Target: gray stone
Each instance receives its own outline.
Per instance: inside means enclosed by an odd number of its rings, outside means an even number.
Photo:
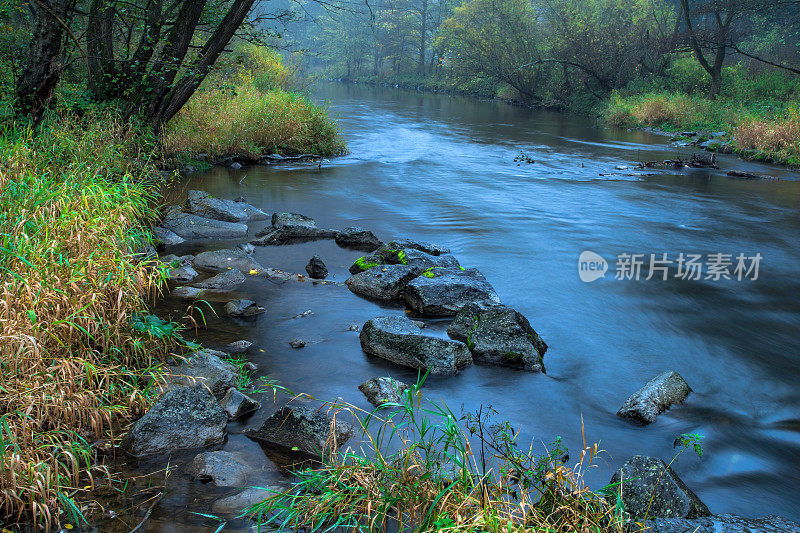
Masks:
[[[247,274],[252,274],[252,270],[259,271],[264,270],[264,267],[243,251],[239,249],[225,249],[221,250],[208,251],[198,254],[193,261],[193,267],[218,272],[223,272],[232,269],[237,269],[241,272]]]
[[[181,286],[176,288],[172,291],[171,295],[175,297],[181,298],[192,299],[196,299],[201,297],[205,291],[201,288],[185,286]]]
[[[186,467],[186,473],[204,482],[213,482],[216,486],[227,487],[244,487],[251,468],[246,464],[240,454],[223,451],[213,451],[198,454]]]
[[[245,276],[236,268],[231,268],[205,280],[193,283],[195,287],[206,289],[232,290],[245,283]]]
[[[368,270],[371,268],[387,264],[385,258],[379,255],[372,255],[364,256],[357,259],[351,267],[349,267],[349,272],[352,274],[357,274]]]
[[[251,241],[251,244],[258,246],[285,245],[327,239],[334,239],[338,233],[334,230],[320,229],[315,227],[295,226],[286,226],[275,228],[271,226],[266,228],[257,234],[257,238]]]
[[[695,518],[711,515],[710,511],[683,482],[672,469],[660,459],[646,456],[636,455],[628,459],[624,465],[612,476],[610,484],[615,485],[615,492],[621,496],[625,512],[629,517],[635,519],[647,517],[656,518]]]
[[[447,330],[449,336],[454,339],[466,343],[471,352],[475,362],[508,366],[531,371],[544,372],[543,356],[548,347],[523,315],[512,308],[500,304],[488,303],[490,304],[469,303],[461,309]]]
[[[242,168],[242,166],[240,163],[236,162],[232,162],[230,165],[230,168],[234,170],[238,170]]]
[[[717,139],[713,139],[704,142],[700,144],[700,147],[706,150],[713,151],[717,151],[721,145],[722,146],[723,142]]]
[[[285,488],[278,486],[268,486],[263,488],[255,487],[248,488],[233,495],[218,499],[212,505],[212,512],[216,514],[233,514],[238,515],[244,510],[273,496],[278,493],[284,492]]]
[[[244,340],[239,340],[230,343],[221,348],[221,350],[227,353],[243,353],[250,349],[253,345],[252,341]]]
[[[274,213],[271,218],[271,223],[274,229],[278,229],[286,226],[297,227],[316,228],[317,226],[315,220],[302,214],[294,213]]]
[[[238,373],[235,367],[222,359],[227,354],[214,350],[205,349],[195,352],[185,361],[178,366],[170,367],[171,379],[173,383],[192,385],[199,384],[208,388],[216,398],[221,398],[229,388],[235,385],[238,379]]]
[[[467,304],[473,302],[500,303],[500,300],[493,288],[481,273],[477,269],[445,268],[435,268],[424,272],[420,276],[409,282],[404,291],[404,300],[409,307],[422,315],[435,316],[451,316],[456,314]]]
[[[260,403],[232,387],[228,389],[224,396],[219,402],[230,418],[234,420],[240,420],[246,418],[256,412],[260,407]]]
[[[412,249],[404,249],[404,264],[417,268],[421,271],[428,269],[459,268],[460,264],[454,256],[450,254],[442,254],[438,256],[431,255],[421,251]]]
[[[174,206],[167,211],[161,225],[184,239],[203,239],[212,238],[217,239],[242,237],[247,234],[248,228],[246,224],[216,220],[182,212],[179,207]]]
[[[328,271],[325,264],[318,255],[314,255],[309,261],[305,268],[306,271],[311,278],[318,279],[324,279],[328,275]]]
[[[192,190],[188,193],[186,205],[187,211],[193,214],[206,218],[231,222],[241,222],[265,220],[269,217],[266,213],[247,203],[215,198],[205,191]]]
[[[414,249],[431,255],[438,256],[438,255],[450,253],[449,249],[432,243],[416,241],[408,239],[397,239],[390,241],[387,245],[388,248],[399,249]]]
[[[418,269],[405,265],[400,264],[396,265],[385,265],[367,270],[354,275],[347,279],[345,283],[351,292],[367,298],[378,300],[391,300],[399,298],[402,291],[408,283],[421,273]]]
[[[190,282],[196,278],[199,274],[192,266],[188,265],[183,265],[179,267],[174,268],[169,271],[169,280],[181,283],[186,283]]]
[[[410,385],[404,383],[389,377],[380,377],[378,378],[372,378],[359,385],[359,389],[366,397],[369,402],[376,406],[380,406],[387,403],[397,404],[401,403],[402,395],[407,391],[411,389]]]
[[[712,516],[692,519],[680,518],[657,518],[646,522],[647,532],[654,533],[800,533],[800,524],[778,516],[769,516],[761,518],[750,519],[731,514],[721,514]]]
[[[225,311],[228,315],[236,317],[244,317],[253,316],[264,313],[266,309],[257,305],[254,301],[246,299],[239,299],[228,302],[225,306]]]
[[[237,245],[237,248],[241,250],[247,254],[252,254],[255,252],[255,248],[252,244],[248,243],[241,243]]]
[[[422,370],[428,370],[433,374],[454,374],[458,368],[472,363],[472,356],[464,343],[421,334],[421,328],[411,320],[403,316],[373,318],[365,323],[359,335],[362,349],[367,353],[401,365]]]
[[[306,341],[299,339],[294,339],[288,344],[294,349],[300,349],[306,346]]]
[[[337,447],[342,446],[354,434],[354,428],[349,424],[339,419],[335,420],[324,411],[304,406],[291,407],[285,406],[266,419],[258,430],[251,430],[244,432],[247,436],[264,444],[289,453],[296,452],[307,457],[321,458],[323,453],[329,450],[334,451],[327,444],[334,441],[328,437],[334,437]],[[330,434],[333,427],[333,435]]]
[[[668,371],[660,374],[651,380],[635,393],[629,397],[617,413],[621,417],[635,420],[644,424],[652,423],[659,414],[676,404],[683,403],[692,390],[686,382],[677,372]]]
[[[340,231],[335,238],[335,243],[341,247],[356,249],[371,252],[379,248],[383,244],[372,232],[358,227],[347,227]]]
[[[136,456],[169,453],[176,450],[197,448],[219,443],[224,439],[228,417],[209,390],[200,385],[190,387],[174,387],[165,392],[145,414],[142,418],[135,423],[123,439],[121,447],[126,453]]]
[[[158,226],[153,229],[153,234],[155,239],[164,245],[173,246],[185,242],[185,239],[184,239],[172,231],[162,227]]]

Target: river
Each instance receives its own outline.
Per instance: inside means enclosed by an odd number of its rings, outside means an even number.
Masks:
[[[319,88],[318,99],[330,101],[330,112],[338,117],[351,153],[322,164],[211,170],[188,177],[172,191],[178,201],[187,189],[203,189],[224,199],[242,196],[267,212],[292,211],[314,217],[320,227],[363,226],[384,239],[406,237],[448,245],[463,265],[481,269],[506,304],[522,312],[550,347],[544,358],[547,375],[476,364],[453,376],[429,378],[423,391],[430,399],[443,399],[455,412],[490,405],[522,432],[522,439],[548,443],[559,434],[570,449],[580,450],[582,420],[587,440],[607,451],[589,480],[601,487],[630,454],[646,454],[671,459],[675,437],[686,432],[703,434],[703,458],[684,454],[672,467],[714,512],[758,516],[777,514],[800,520],[800,280],[800,182],[797,173],[720,156],[720,170],[614,170],[617,165],[690,156],[691,148],[673,148],[662,135],[598,127],[592,119],[515,107],[475,99],[333,84]],[[242,291],[269,310],[253,323],[208,316],[209,328],[198,335],[209,346],[246,338],[260,346],[259,373],[296,391],[370,407],[356,387],[371,376],[387,375],[413,382],[416,373],[364,355],[350,326],[380,315],[404,313],[400,307],[383,307],[355,296],[344,288],[250,279]],[[680,254],[728,254],[761,255],[757,280],[752,271],[743,279],[677,279],[674,263],[665,279],[647,279],[614,279],[621,253],[676,257]],[[695,390],[686,403],[669,411],[648,427],[635,426],[614,414],[628,396],[661,371],[677,370]],[[291,246],[258,248],[254,255],[261,264],[300,273],[311,255],[320,254],[335,280],[345,281],[349,265],[361,254],[322,241]],[[176,475],[173,489],[153,514],[148,531],[195,531],[215,524],[190,513],[208,511],[202,490]],[[267,409],[233,432],[225,448],[243,450],[254,462],[269,465],[258,447],[236,432],[257,425],[274,407],[266,397]],[[605,277],[589,283],[579,279],[578,257],[591,250],[609,262]],[[774,175],[781,181],[740,181],[727,178],[724,171],[735,168]],[[161,308],[178,316],[187,303],[166,299]],[[217,244],[185,246],[180,252],[222,247]],[[296,337],[309,342],[298,351],[288,345]],[[447,321],[431,321],[431,331],[444,331]],[[268,465],[260,482],[278,477]],[[514,161],[521,152],[535,162]],[[293,319],[308,309],[313,315]]]

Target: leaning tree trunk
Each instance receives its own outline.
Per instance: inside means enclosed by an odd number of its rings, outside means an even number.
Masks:
[[[28,115],[35,124],[39,122],[52,99],[62,72],[62,60],[66,27],[65,21],[70,2],[69,0],[36,0],[37,12],[36,23],[31,42],[29,58],[17,82],[16,91],[18,112],[23,115]]]

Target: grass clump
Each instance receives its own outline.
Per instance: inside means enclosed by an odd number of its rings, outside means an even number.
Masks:
[[[315,104],[302,92],[295,90],[292,71],[284,67],[280,56],[262,47],[242,47],[219,65],[216,73],[208,78],[183,109],[169,122],[161,138],[167,153],[194,154],[205,153],[213,157],[244,156],[255,158],[271,153],[292,154],[338,155],[345,152],[345,144],[334,121],[329,118],[327,107]]]
[[[598,446],[583,446],[576,465],[570,466],[568,453],[559,439],[537,454],[518,445],[518,432],[508,423],[491,424],[492,409],[484,408],[457,418],[445,405],[423,402],[418,384],[404,393],[400,404],[387,404],[368,414],[349,404],[331,406],[335,410],[345,409],[359,421],[365,436],[359,448],[332,454],[324,459],[321,466],[298,471],[294,489],[273,496],[243,511],[242,516],[256,517],[260,528],[267,526],[287,530],[329,531],[335,529],[368,532],[392,530],[425,532],[442,530],[471,532],[556,531],[623,531],[614,506],[603,494],[591,491],[584,485],[583,476],[598,454]]]
[[[170,326],[147,320],[147,299],[163,278],[163,273],[136,259],[132,252],[148,243],[151,236],[141,226],[153,218],[158,176],[147,160],[155,145],[153,137],[112,116],[56,117],[35,132],[9,124],[0,136],[0,395],[0,524],[28,523],[37,529],[80,523],[89,509],[76,503],[83,492],[110,478],[100,463],[98,448],[110,451],[109,445],[127,421],[143,412],[150,400],[141,380],[167,354]]]

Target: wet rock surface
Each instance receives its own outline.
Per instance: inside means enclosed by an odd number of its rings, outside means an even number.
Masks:
[[[711,515],[710,511],[700,500],[683,482],[671,468],[659,458],[636,455],[628,459],[624,465],[614,474],[610,482],[612,484],[622,484],[614,490],[620,491],[625,511],[631,518],[695,518]]]
[[[240,487],[245,486],[250,469],[241,454],[222,451],[212,451],[198,454],[186,467],[186,473],[204,482],[210,482],[222,487]]]
[[[410,266],[398,264],[399,265],[385,265],[377,267],[355,274],[346,280],[345,283],[350,291],[366,298],[377,300],[391,300],[398,299],[406,285],[413,279],[419,275],[419,270]]]
[[[238,514],[243,510],[285,490],[285,488],[277,485],[271,485],[262,488],[256,487],[251,487],[232,495],[219,499],[212,504],[212,512],[218,514]]]
[[[169,367],[172,383],[187,385],[199,385],[207,387],[216,398],[221,398],[230,387],[234,386],[238,378],[238,372],[234,366],[222,359],[226,354],[214,350],[204,349],[196,352],[184,362],[177,366]]]
[[[220,401],[220,404],[228,415],[231,420],[242,420],[254,414],[260,407],[260,403],[247,395],[239,391],[231,386]]]
[[[318,459],[327,450],[326,445],[330,436],[334,436],[337,447],[341,446],[354,434],[354,428],[349,424],[337,418],[336,420],[324,410],[319,410],[306,406],[285,406],[265,420],[259,430],[250,430],[244,434],[268,447],[274,447],[283,452],[306,457]]]
[[[202,217],[230,222],[242,222],[262,220],[266,220],[269,216],[259,209],[245,202],[215,198],[205,191],[194,190],[190,190],[187,197],[186,208],[188,212]]]
[[[635,393],[629,397],[617,413],[621,417],[634,420],[641,423],[646,424],[653,422],[659,414],[668,409],[673,405],[683,403],[692,390],[686,382],[676,371],[666,371],[651,380]]]
[[[454,374],[459,367],[471,364],[472,357],[465,344],[455,341],[423,335],[420,327],[408,318],[399,316],[373,318],[364,324],[359,336],[362,348],[367,353],[401,365],[422,370],[429,370],[433,374]]]
[[[121,447],[126,453],[136,456],[167,453],[178,450],[206,447],[223,441],[228,417],[209,390],[200,385],[189,387],[175,387],[164,393],[145,414],[131,428],[122,441]]]
[[[236,299],[225,304],[225,311],[229,316],[238,317],[248,317],[258,315],[267,312],[265,308],[260,306],[254,301],[246,299]]]
[[[401,396],[412,387],[407,384],[389,377],[378,377],[372,378],[359,385],[359,389],[365,396],[369,402],[377,407],[384,404],[389,403],[397,404],[401,402]]]
[[[649,533],[800,533],[800,524],[778,516],[769,516],[761,518],[750,519],[731,514],[720,514],[707,517],[693,519],[677,518],[661,518],[653,520],[647,520],[646,525]]]
[[[325,264],[322,260],[318,255],[314,255],[309,261],[305,268],[307,273],[311,278],[318,279],[324,279],[328,274],[328,270]]]
[[[500,303],[499,297],[484,276],[477,269],[445,268],[435,268],[410,281],[404,290],[404,300],[409,307],[422,315],[435,316],[450,316],[455,315],[466,305],[473,302],[482,303]]]
[[[424,253],[436,256],[450,253],[450,249],[432,243],[417,241],[409,239],[395,239],[386,244],[388,248],[399,249],[412,249],[420,251]]]
[[[232,290],[244,284],[246,277],[236,268],[232,268],[214,276],[198,282],[193,283],[193,286],[205,289]]]
[[[469,303],[461,309],[447,330],[449,337],[465,343],[472,353],[474,361],[489,364],[497,364],[531,371],[544,372],[543,356],[548,347],[523,315],[515,310],[502,304],[486,303]]]
[[[181,283],[186,283],[190,282],[200,275],[191,265],[183,265],[176,268],[171,269],[169,273],[169,279],[176,282]]]
[[[342,247],[372,252],[380,247],[382,243],[371,231],[358,227],[347,227],[342,230],[336,235],[335,240],[336,244]]]
[[[285,245],[328,239],[334,239],[338,233],[335,230],[321,229],[315,227],[297,226],[291,226],[287,225],[279,228],[275,228],[271,226],[260,232],[255,236],[258,237],[249,243],[256,246]]]
[[[192,214],[182,212],[179,207],[174,206],[167,211],[161,225],[184,239],[220,239],[242,237],[248,233],[248,225],[241,223],[229,222],[207,218]]]
[[[197,254],[192,262],[195,268],[207,270],[215,272],[223,272],[232,269],[237,269],[241,272],[247,274],[264,270],[264,267],[249,255],[240,249],[224,249],[220,250],[207,251]]]
[[[271,217],[271,224],[274,229],[278,229],[286,226],[297,227],[316,228],[317,226],[314,219],[301,214],[283,212],[285,213],[273,213]]]
[[[180,244],[186,241],[181,237],[172,231],[168,229],[161,227],[155,227],[153,230],[154,239],[161,244],[168,246],[172,246]]]

